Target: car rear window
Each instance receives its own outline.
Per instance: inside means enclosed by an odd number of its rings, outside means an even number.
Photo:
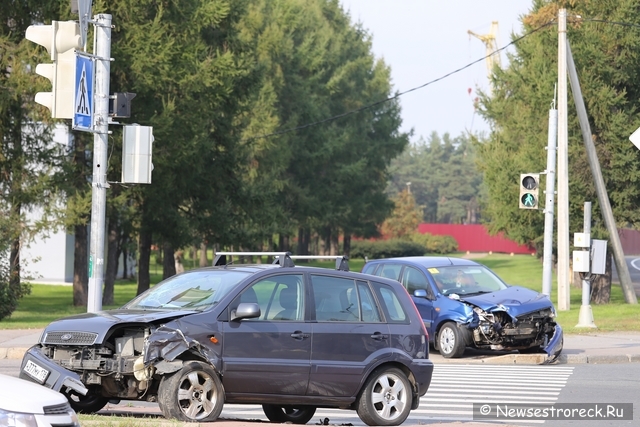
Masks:
[[[382,283],[376,282],[372,282],[380,300],[383,305],[383,310],[389,321],[389,323],[409,323],[409,318],[403,306],[395,292],[395,291],[392,287]]]

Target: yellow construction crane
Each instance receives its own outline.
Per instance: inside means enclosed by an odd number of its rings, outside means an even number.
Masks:
[[[483,35],[477,34],[470,30],[468,30],[468,34],[477,38],[485,44],[486,48],[486,61],[488,76],[490,78],[493,69],[495,65],[501,67],[500,53],[497,52],[498,48],[497,40],[498,30],[498,21],[493,21],[489,33]]]

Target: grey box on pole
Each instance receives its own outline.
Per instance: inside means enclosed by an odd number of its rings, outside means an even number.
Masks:
[[[148,126],[132,125],[125,125],[123,131],[122,181],[122,183],[130,183],[151,184],[151,174],[153,169],[152,158],[153,128]]]
[[[606,264],[607,244],[607,240],[595,240],[595,239],[591,241],[591,274],[606,274]]]
[[[573,251],[573,272],[589,272],[589,251]]]

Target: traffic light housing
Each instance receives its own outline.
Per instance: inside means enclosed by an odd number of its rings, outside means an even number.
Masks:
[[[538,200],[539,188],[539,174],[532,173],[520,174],[520,188],[519,209],[538,209],[538,205],[539,199]]]
[[[47,64],[37,64],[36,73],[49,79],[52,84],[52,92],[38,92],[35,97],[36,103],[46,106],[51,112],[51,117],[69,119],[73,118],[73,113],[75,98],[76,58],[75,49],[83,48],[79,24],[74,21],[52,21],[51,25],[33,25],[28,27],[26,31],[26,38],[46,48],[53,63]]]

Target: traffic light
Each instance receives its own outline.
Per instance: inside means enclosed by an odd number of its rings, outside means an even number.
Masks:
[[[64,118],[69,119],[73,117],[73,113],[75,97],[76,59],[75,49],[82,48],[79,23],[72,21],[52,21],[52,25],[34,25],[27,27],[26,38],[46,48],[49,53],[53,64],[37,64],[36,73],[49,79],[52,84],[52,92],[38,92],[35,97],[36,102],[49,108],[52,118]]]
[[[539,174],[528,173],[520,175],[520,188],[519,209],[538,209],[539,178]]]

